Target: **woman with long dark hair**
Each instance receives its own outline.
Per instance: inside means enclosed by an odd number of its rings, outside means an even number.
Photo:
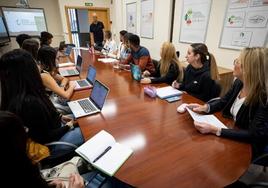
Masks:
[[[68,117],[61,115],[52,104],[47,95],[41,79],[39,71],[35,62],[31,55],[27,52],[20,49],[16,49],[3,55],[0,60],[0,78],[2,94],[1,95],[1,110],[6,110],[14,113],[20,117],[25,125],[29,130],[29,136],[35,141],[42,144],[54,141],[64,141],[72,143],[76,145],[81,145],[84,141],[84,140],[79,127],[73,127],[73,120]],[[57,146],[54,150],[63,149]]]

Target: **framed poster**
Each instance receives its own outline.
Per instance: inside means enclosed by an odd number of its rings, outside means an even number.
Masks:
[[[207,29],[209,18],[211,6],[211,0],[183,0],[182,13],[181,18],[180,35],[179,40],[180,42],[191,43],[204,43],[206,38]]]
[[[132,33],[136,33],[137,29],[137,3],[135,2],[131,3],[126,4],[126,28],[128,32]]]
[[[154,36],[154,0],[141,0],[141,9],[140,32],[140,36],[144,38],[151,38],[151,40]]]
[[[268,4],[267,0],[242,0],[244,1],[229,0],[226,10],[224,22],[221,34],[221,37],[219,45],[220,48],[236,49],[239,50],[245,47],[262,47],[267,44],[268,28]]]

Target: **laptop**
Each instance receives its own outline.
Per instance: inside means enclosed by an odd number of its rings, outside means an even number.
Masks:
[[[80,74],[82,63],[82,58],[79,54],[77,57],[77,62],[75,67],[61,68],[59,70],[60,75],[63,76],[75,76]]]
[[[69,56],[71,53],[73,46],[71,45],[67,45],[65,52],[64,50],[64,55]]]
[[[95,81],[96,74],[96,70],[93,66],[89,65],[89,67],[86,79],[80,80],[76,80],[74,81],[75,85],[75,89],[73,90],[79,90],[92,88]]]
[[[140,67],[137,65],[130,63],[130,67],[132,78],[137,81],[140,81],[142,77],[142,73]]]
[[[86,98],[73,101],[67,103],[75,117],[76,118],[77,118],[100,112],[104,104],[108,94],[109,90],[110,89],[99,81],[97,79],[94,83],[92,91],[89,97],[90,98]]]

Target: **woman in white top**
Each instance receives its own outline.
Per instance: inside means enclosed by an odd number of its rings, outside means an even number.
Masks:
[[[125,40],[124,39],[124,35],[128,32],[126,30],[122,30],[119,32],[120,36],[120,42],[118,46],[117,55],[117,59],[120,59],[121,58],[121,54],[123,54],[126,48]]]
[[[105,43],[103,48],[101,52],[104,53],[116,55],[117,51],[117,47],[116,42],[112,39],[112,35],[111,31],[107,30],[106,32],[105,30]]]

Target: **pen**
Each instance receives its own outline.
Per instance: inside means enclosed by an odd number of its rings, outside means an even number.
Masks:
[[[94,161],[93,159],[93,163],[94,163],[98,160],[106,153],[113,147],[110,146],[108,147],[103,151],[105,152],[102,152]]]

